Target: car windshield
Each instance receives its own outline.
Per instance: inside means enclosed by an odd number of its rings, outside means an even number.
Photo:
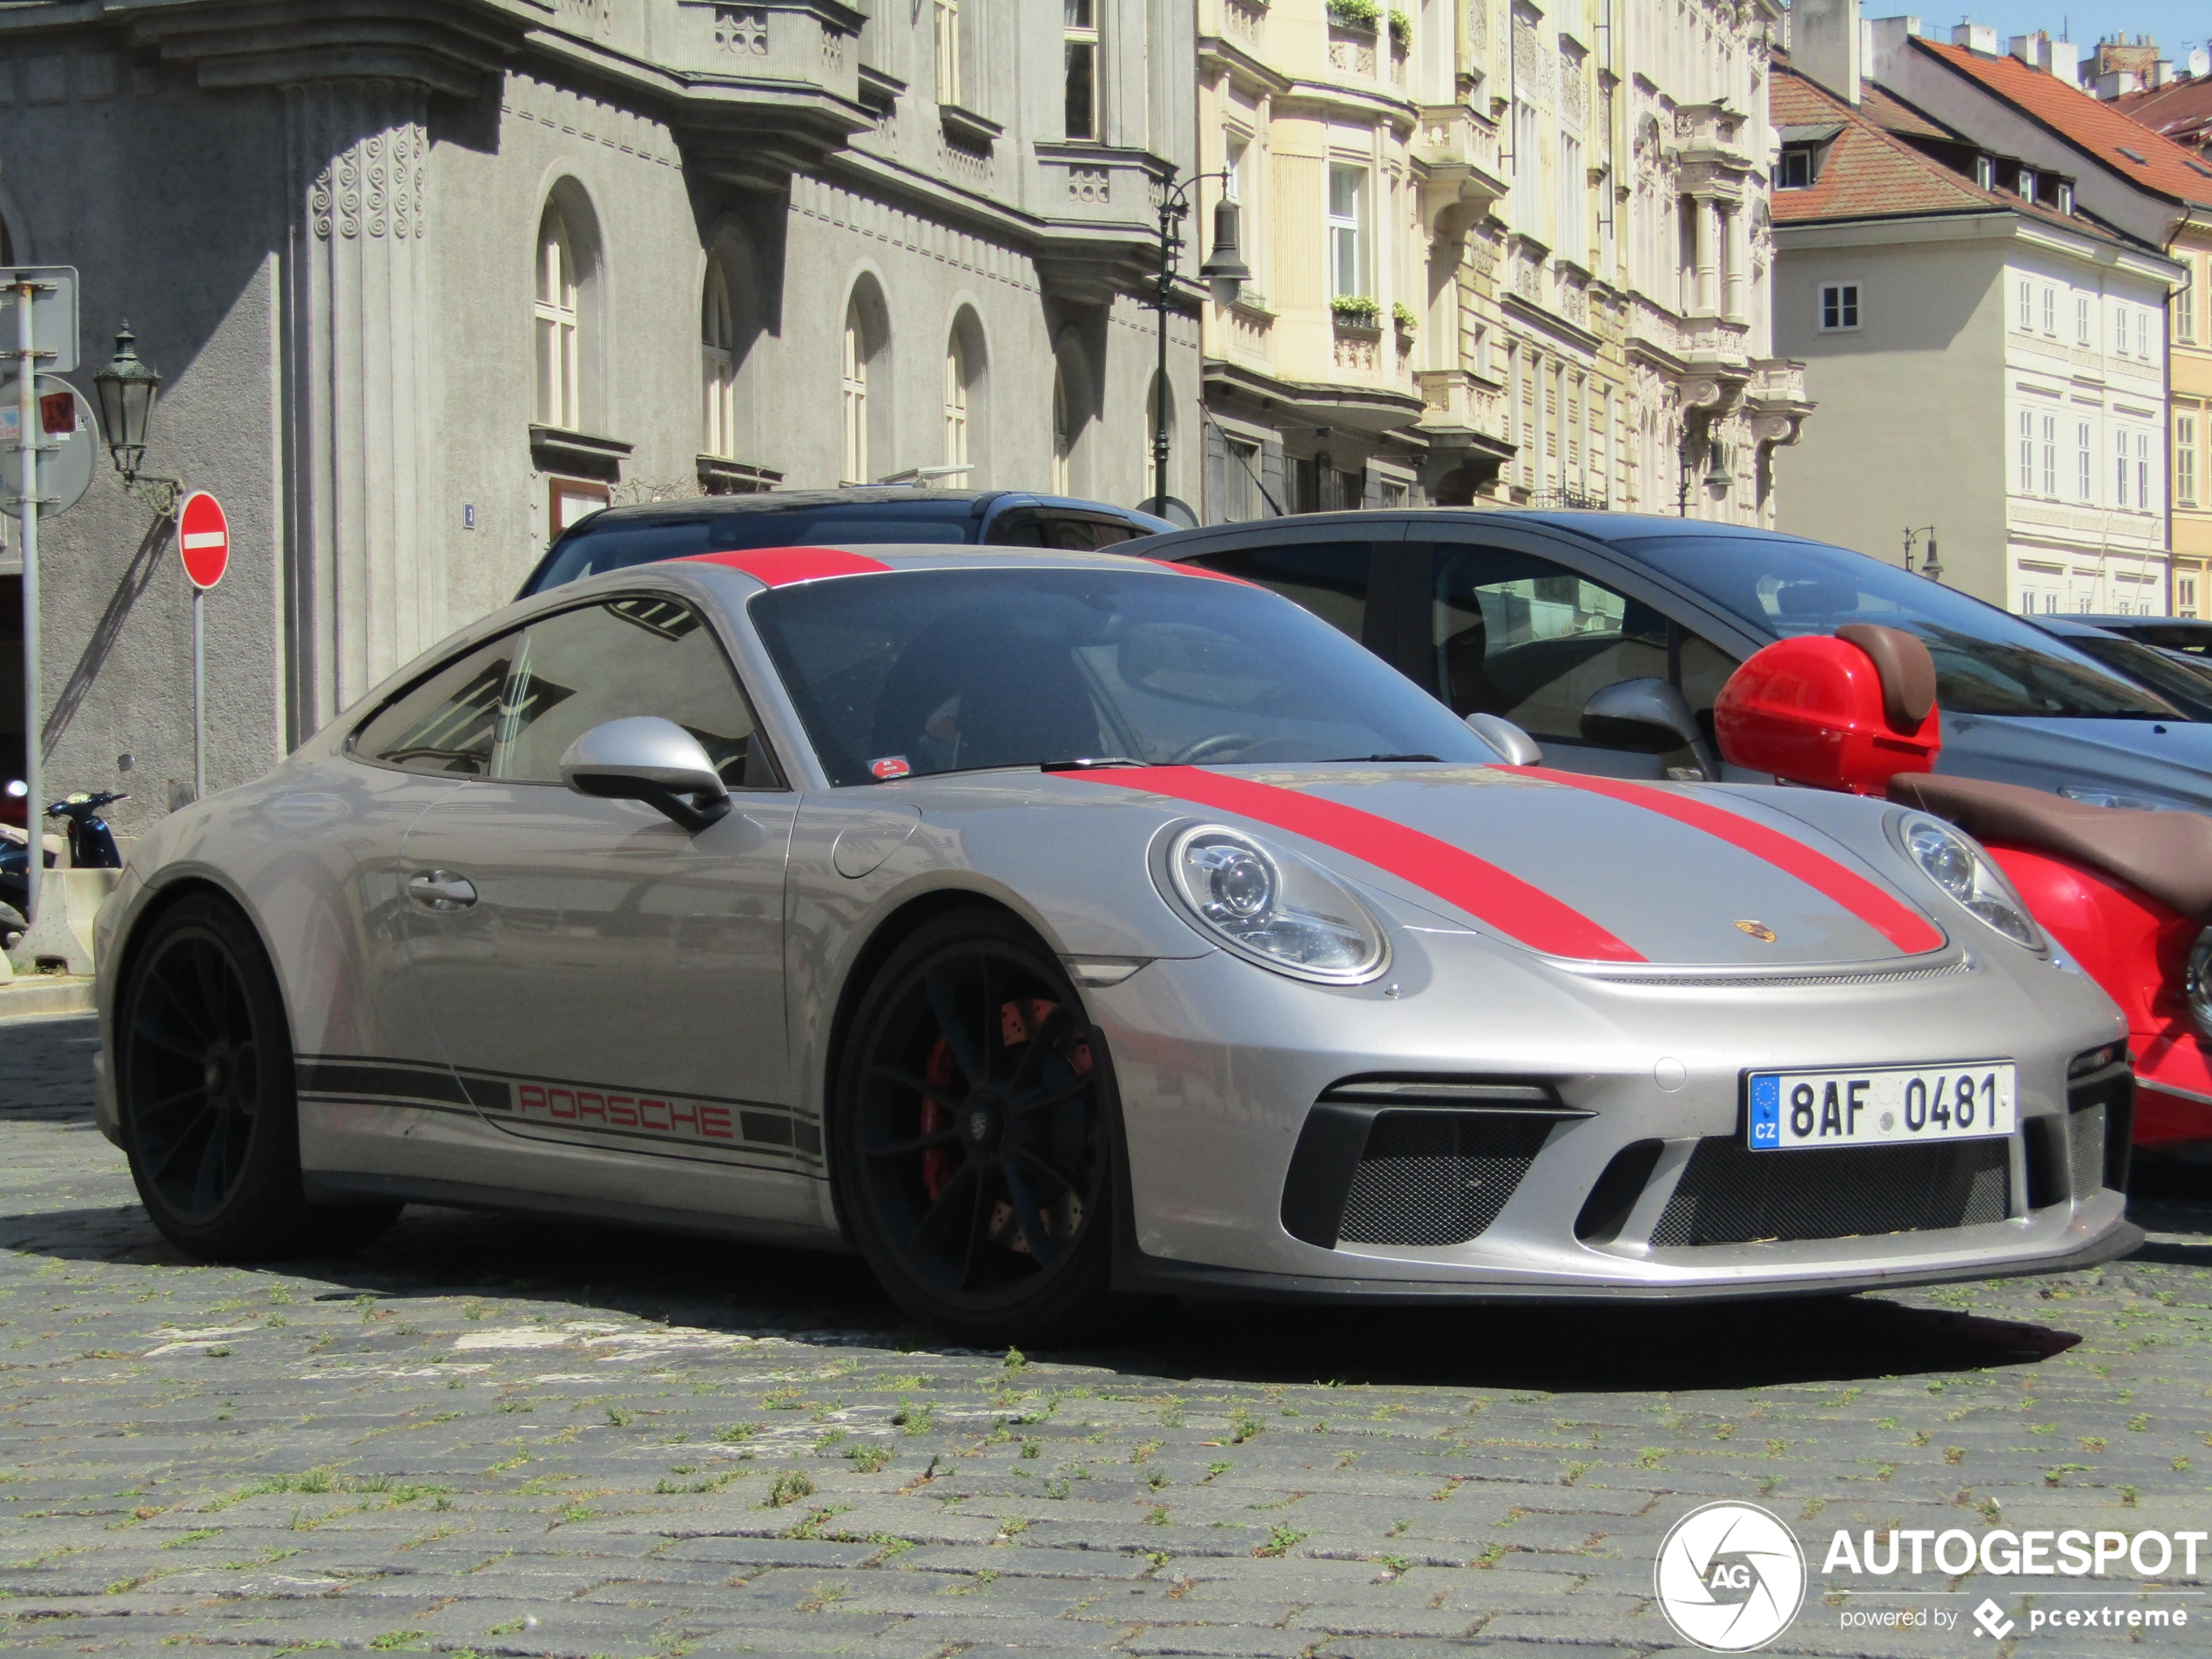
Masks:
[[[662,516],[606,516],[588,521],[559,544],[526,591],[541,592],[605,571],[699,554],[773,547],[884,543],[967,543],[974,540],[980,521],[974,501],[897,498],[880,501],[846,501],[715,513],[671,513]]]
[[[2212,720],[2212,667],[2195,658],[2186,658],[2116,634],[2084,633],[2063,636],[2066,644],[2091,657],[2128,679],[2155,691],[2194,720]]]
[[[1656,569],[1740,620],[1752,632],[1775,637],[1830,633],[1844,623],[1871,623],[1898,628],[1923,638],[1935,663],[1939,706],[1948,712],[1999,716],[2085,717],[2171,719],[2186,718],[2155,694],[2116,678],[2090,658],[2010,614],[1920,576],[1843,549],[1783,536],[1681,535],[1636,538],[1622,543],[1622,551]]]
[[[1140,568],[907,571],[790,585],[754,597],[750,612],[832,782],[841,786],[908,776],[1096,759],[1161,764],[1286,764],[1382,758],[1488,762],[1497,757],[1444,707],[1345,635],[1284,598],[1240,583]]]

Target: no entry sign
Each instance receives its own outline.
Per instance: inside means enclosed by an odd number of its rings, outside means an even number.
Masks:
[[[205,492],[194,492],[185,500],[180,512],[179,527],[180,550],[186,574],[197,589],[206,590],[217,585],[226,571],[231,547],[226,516],[215,497]]]

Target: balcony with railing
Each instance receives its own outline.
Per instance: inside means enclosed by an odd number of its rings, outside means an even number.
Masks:
[[[1422,106],[1412,147],[1413,158],[1426,171],[1421,187],[1425,223],[1435,228],[1440,215],[1452,214],[1463,226],[1479,219],[1506,195],[1507,185],[1501,173],[1497,126],[1464,105]]]

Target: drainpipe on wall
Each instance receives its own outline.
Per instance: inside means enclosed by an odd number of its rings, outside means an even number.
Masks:
[[[2164,527],[2168,554],[2163,601],[2168,617],[2175,615],[2174,482],[2174,383],[2172,303],[2171,298],[2162,320],[2166,341],[2164,403],[2167,411],[2162,438],[2166,482],[2163,495]],[[2182,234],[2193,225],[2202,222],[2195,209],[2184,204],[2181,217],[2163,250],[2169,260]],[[2184,280],[2182,293],[2193,307],[2195,262],[2191,260],[2183,262]]]

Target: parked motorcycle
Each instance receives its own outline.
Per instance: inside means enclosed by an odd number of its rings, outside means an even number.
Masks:
[[[47,806],[45,817],[61,821],[71,867],[80,868],[118,868],[122,861],[113,833],[102,813],[105,806],[129,798],[126,793],[113,792],[78,792]],[[28,900],[29,833],[0,823],[0,941],[24,931]],[[51,869],[57,864],[53,850],[43,851],[43,867]],[[19,781],[10,792],[21,793]]]
[[[2191,812],[2132,810],[2096,806],[2024,786],[1932,773],[1940,743],[1933,664],[1919,638],[1896,630],[1852,624],[1829,636],[1788,638],[1761,650],[1743,664],[1716,699],[1715,720],[1721,752],[1730,764],[1804,786],[1885,798],[1953,823],[1979,840],[2036,922],[2066,956],[2110,995],[2126,1016],[2135,1076],[2133,1146],[2184,1164],[2212,1166],[2212,818]],[[1961,868],[1959,897],[1971,907],[1975,873]]]

